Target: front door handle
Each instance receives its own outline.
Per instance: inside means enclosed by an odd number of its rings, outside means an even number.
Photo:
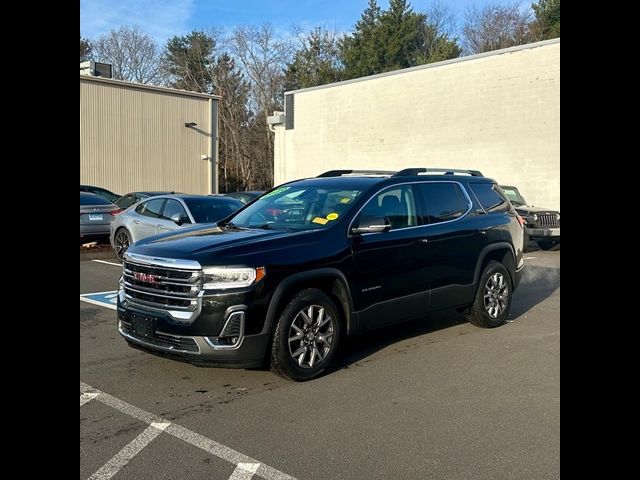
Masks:
[[[426,238],[421,238],[423,239],[418,239],[414,241],[414,243],[419,244],[428,244],[429,242],[430,241]]]
[[[488,235],[488,234],[486,230],[476,230],[476,235],[479,236],[483,237]]]
[[[159,229],[161,229],[165,230],[169,228],[165,226],[160,224],[161,225],[157,225],[158,230]]]
[[[139,224],[142,222],[138,220],[133,220],[133,223],[135,224]]]

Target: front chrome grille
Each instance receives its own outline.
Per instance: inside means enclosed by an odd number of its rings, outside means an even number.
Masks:
[[[538,219],[540,226],[547,227],[555,227],[559,226],[558,223],[557,217],[555,213],[543,213],[545,214],[540,214],[538,215]]]
[[[166,265],[166,260],[153,265],[153,260],[164,260],[138,256],[134,258],[126,256],[123,265],[123,286],[125,299],[133,304],[173,312],[181,312],[188,314],[199,309],[200,295],[202,288],[202,273],[200,269],[191,268],[181,268],[179,261],[175,261],[177,266],[172,268]]]

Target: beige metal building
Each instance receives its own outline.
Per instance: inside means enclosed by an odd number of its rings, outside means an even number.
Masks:
[[[217,192],[218,129],[217,125],[219,97],[191,92],[132,83],[80,74],[80,183],[103,187],[120,194],[133,191],[156,190],[173,190],[178,192],[204,194]]]
[[[270,117],[275,126],[274,183],[312,176],[331,169],[379,169],[394,170],[410,167],[444,167],[477,169],[501,183],[516,185],[529,203],[550,208],[560,208],[560,39],[545,41],[322,86],[285,93],[285,118]]]

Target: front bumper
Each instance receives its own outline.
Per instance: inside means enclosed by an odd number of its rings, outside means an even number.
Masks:
[[[531,239],[545,238],[546,239],[560,239],[560,227],[542,227],[540,228],[527,228],[526,232]]]
[[[269,341],[269,334],[264,326],[265,300],[256,300],[254,288],[237,292],[206,296],[199,298],[199,306],[192,320],[180,321],[172,317],[170,312],[135,304],[125,298],[123,291],[119,292],[117,306],[118,330],[130,346],[152,353],[199,365],[241,368],[249,368],[262,366]],[[220,344],[217,340],[220,335],[226,338],[227,327],[235,320],[236,327],[233,336],[239,338],[234,345]],[[150,330],[142,333],[134,328],[134,323],[140,318],[149,319]]]
[[[126,316],[118,314],[118,331],[131,347],[137,348],[154,354],[202,366],[238,368],[252,368],[261,366],[264,360],[269,338],[267,334],[242,335],[237,345],[230,347],[218,347],[213,344],[210,337],[169,334],[160,330],[155,330],[146,335],[133,331],[131,322],[127,320]]]

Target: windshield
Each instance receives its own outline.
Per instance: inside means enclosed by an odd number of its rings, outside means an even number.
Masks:
[[[520,194],[517,188],[513,187],[501,186],[502,190],[507,197],[514,206],[521,206],[526,205],[526,201],[524,199]]]
[[[322,228],[326,228],[338,222],[350,208],[357,197],[361,194],[362,190],[325,187],[288,185],[276,189],[266,194],[229,220],[236,227],[306,230]]]
[[[242,203],[234,199],[221,198],[217,197],[191,198],[182,198],[187,205],[196,223],[207,223],[216,222],[226,217],[235,211],[242,207]]]

